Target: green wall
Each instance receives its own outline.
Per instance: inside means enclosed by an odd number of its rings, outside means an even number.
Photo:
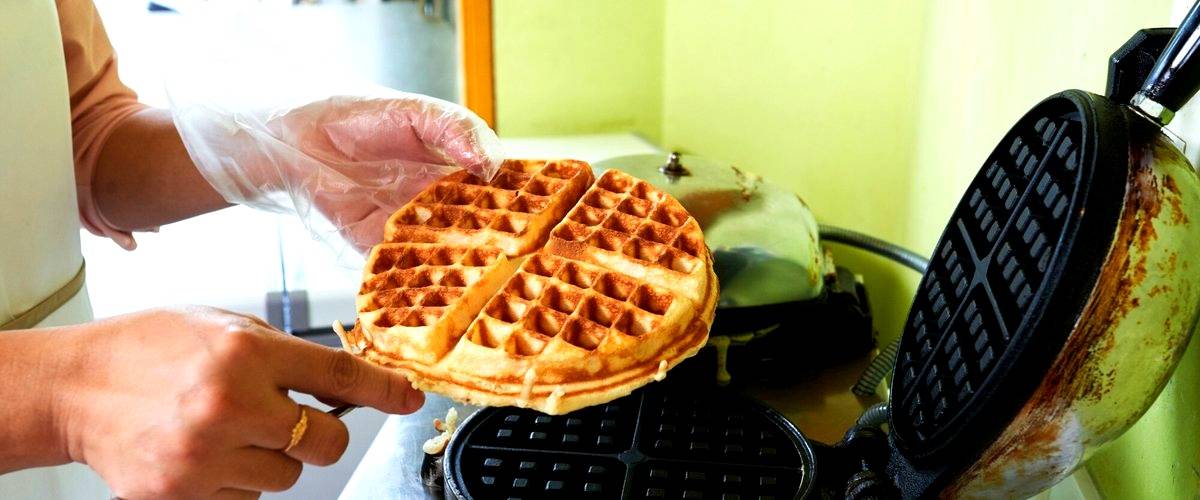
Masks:
[[[916,93],[925,20],[922,4],[903,0],[881,0],[868,2],[722,1],[668,0],[666,9],[663,126],[664,146],[735,163],[794,190],[810,205],[819,221],[860,230],[893,241],[910,244],[906,237],[910,229],[908,187],[914,172]],[[893,338],[903,323],[916,274],[836,247],[835,260],[865,275],[883,337]]]
[[[730,161],[793,189],[807,201],[821,221],[865,231],[928,253],[962,191],[995,142],[1016,119],[1045,96],[1072,87],[1103,93],[1107,58],[1136,28],[1169,25],[1172,0],[963,2],[956,0],[890,0],[831,2],[703,0],[589,1],[495,0],[498,124],[502,136],[635,131],[665,147]],[[1128,434],[1099,453],[1088,466],[1102,494],[1112,499],[1196,498],[1200,493],[1200,344],[1194,341],[1178,373],[1149,412]],[[835,248],[837,261],[865,275],[884,342],[899,332],[916,279],[913,274],[847,249]]]
[[[1109,56],[1138,29],[1168,24],[1171,0],[1107,1],[1071,0],[1067,1],[1013,0],[1002,2],[963,2],[955,0],[932,0],[920,82],[917,129],[921,131],[915,162],[920,165],[911,183],[911,198],[923,201],[913,207],[912,218],[931,222],[914,226],[913,240],[924,251],[930,251],[940,233],[941,223],[950,213],[961,192],[996,142],[1021,115],[1046,96],[1067,89],[1076,88],[1103,94]],[[1086,22],[1070,21],[1081,15],[1081,8],[1089,12]]]
[[[493,5],[496,126],[503,134],[511,136],[552,135],[634,131],[656,143],[660,138],[662,127],[662,49],[663,5],[662,1],[620,0],[496,0]]]

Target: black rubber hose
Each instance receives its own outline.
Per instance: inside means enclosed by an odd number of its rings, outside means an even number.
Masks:
[[[919,273],[924,274],[929,264],[929,260],[919,254],[895,244],[855,231],[839,227],[821,224],[819,230],[821,241],[835,242],[858,248],[892,260]]]
[[[928,259],[912,251],[895,244],[853,230],[827,225],[819,225],[819,233],[822,241],[839,243],[858,248],[889,259],[924,275],[929,263]],[[865,396],[875,394],[878,386],[886,376],[893,369],[900,341],[897,339],[881,349],[880,353],[871,361],[851,390],[856,395]]]
[[[867,427],[873,427],[877,428],[883,424],[888,422],[890,409],[888,402],[881,402],[871,406],[858,418],[857,425]]]
[[[871,360],[867,367],[851,389],[852,393],[859,396],[867,396],[876,394],[878,386],[894,367],[899,345],[899,339],[896,339],[883,348],[877,356]]]

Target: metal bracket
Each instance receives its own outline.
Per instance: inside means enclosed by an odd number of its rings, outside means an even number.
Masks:
[[[266,296],[267,321],[271,325],[285,332],[292,333],[298,331],[305,331],[310,329],[309,320],[309,301],[305,290],[291,290],[284,292],[269,292]]]

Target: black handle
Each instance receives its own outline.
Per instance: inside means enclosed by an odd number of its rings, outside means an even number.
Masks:
[[[1153,28],[1140,30],[1110,56],[1106,95],[1111,101],[1119,103],[1129,103],[1145,81],[1168,43],[1175,32],[1175,28]]]
[[[1139,93],[1171,111],[1177,111],[1195,94],[1200,86],[1200,62],[1195,61],[1197,53],[1200,48],[1200,33],[1197,29],[1200,25],[1200,0],[1191,9],[1158,59],[1142,87]]]

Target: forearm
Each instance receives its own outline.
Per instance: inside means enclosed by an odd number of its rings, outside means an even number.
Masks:
[[[149,229],[226,207],[227,203],[200,174],[191,160],[174,125],[169,110],[148,108],[124,120],[108,138],[99,157],[92,182],[92,189],[99,209],[106,220],[116,228],[129,231]]]
[[[55,380],[71,372],[73,364],[69,359],[74,350],[69,348],[70,329],[40,329],[5,332],[0,332],[0,402],[0,473],[32,467],[62,464],[70,461],[63,423],[57,408],[65,397]]]

